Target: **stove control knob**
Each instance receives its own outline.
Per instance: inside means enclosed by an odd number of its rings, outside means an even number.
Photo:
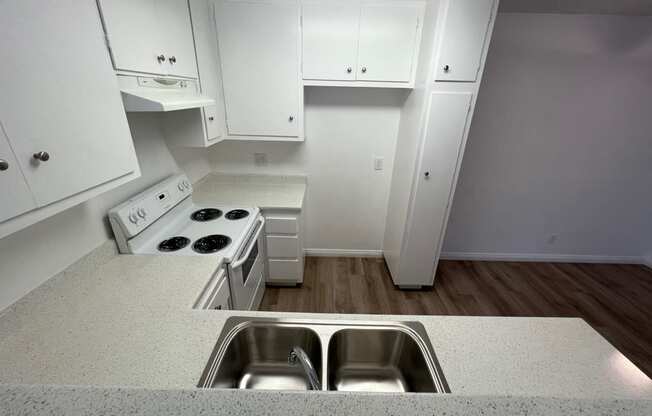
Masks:
[[[189,182],[190,181],[184,180],[183,183],[184,188],[188,190],[189,190],[191,186]]]
[[[181,181],[178,183],[178,187],[179,191],[184,192],[185,189],[183,181]]]
[[[147,213],[145,209],[144,208],[140,208],[137,210],[137,214],[140,218],[145,219],[147,215]]]
[[[136,224],[138,223],[139,219],[136,213],[132,211],[129,215],[128,218],[131,223]]]

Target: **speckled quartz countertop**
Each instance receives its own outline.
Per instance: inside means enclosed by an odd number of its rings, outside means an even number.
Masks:
[[[173,414],[209,412],[213,414],[249,414],[260,411],[269,414],[393,414],[414,415],[427,413],[466,414],[592,414],[652,414],[652,382],[581,319],[555,318],[518,318],[304,314],[192,310],[192,305],[220,263],[215,257],[120,256],[112,243],[107,243],[0,314],[0,403],[0,414]],[[227,390],[202,391],[194,389],[226,319],[233,315],[294,317],[304,319],[416,320],[423,322],[453,394],[430,394],[408,395],[319,392],[247,392]]]
[[[250,205],[257,206],[262,209],[289,209],[298,210],[302,209],[306,191],[306,178],[301,176],[236,175],[212,173],[202,179],[194,186],[193,199],[197,204],[211,204]]]

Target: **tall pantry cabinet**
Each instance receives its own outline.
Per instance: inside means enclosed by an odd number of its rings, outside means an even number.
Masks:
[[[422,48],[428,46],[429,56],[422,56],[419,62],[415,90],[402,110],[395,164],[404,168],[393,172],[383,250],[394,283],[402,288],[416,288],[433,285],[439,257],[477,96],[498,6],[498,0],[442,0],[429,2],[424,25],[424,41]]]

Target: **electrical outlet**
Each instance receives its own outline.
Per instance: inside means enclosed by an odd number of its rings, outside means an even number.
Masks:
[[[384,168],[384,158],[382,157],[374,157],[374,169],[377,171],[382,171]]]
[[[254,164],[257,166],[266,166],[268,162],[267,159],[267,154],[265,153],[254,153]]]

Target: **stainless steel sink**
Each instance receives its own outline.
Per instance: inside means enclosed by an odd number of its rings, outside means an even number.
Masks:
[[[197,387],[280,390],[309,390],[311,385],[303,368],[289,363],[288,356],[295,347],[302,349],[315,370],[323,390],[387,392],[417,392],[446,393],[450,391],[423,326],[416,322],[399,322],[308,320],[233,317],[228,319]]]
[[[288,354],[295,346],[299,346],[307,353],[308,357],[318,371],[318,376],[321,377],[322,361],[322,353],[319,336],[309,328],[286,325],[269,325],[264,323],[248,321],[240,324],[229,330],[218,344],[205,371],[205,375],[200,383],[200,387],[254,389],[277,390],[309,390],[309,383],[301,367],[288,364]]]
[[[370,328],[340,330],[331,337],[328,349],[328,390],[351,391],[410,392],[437,392],[435,381],[431,375],[425,355],[416,338],[402,328],[389,328],[380,329]]]

